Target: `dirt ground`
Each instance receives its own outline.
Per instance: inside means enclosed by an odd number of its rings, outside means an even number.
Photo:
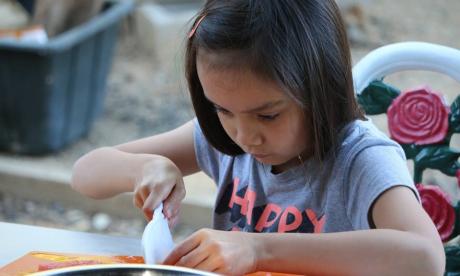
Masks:
[[[185,86],[178,79],[177,70],[167,70],[157,66],[154,55],[142,50],[135,34],[135,25],[127,23],[122,28],[112,69],[108,81],[108,87],[104,110],[91,129],[88,135],[72,145],[55,154],[39,157],[18,157],[46,164],[51,169],[55,168],[69,170],[76,159],[85,153],[97,147],[122,143],[134,139],[155,134],[178,126],[193,117],[193,113]],[[403,41],[422,41],[442,44],[460,49],[460,0],[375,0],[363,5],[363,30],[357,27],[356,18],[351,14],[346,15],[350,28],[353,62],[355,63],[372,49],[386,44]],[[389,79],[402,89],[421,84],[429,83],[434,89],[450,95],[456,95],[460,90],[460,85],[449,78],[434,74],[418,74],[414,75],[400,74]],[[377,117],[376,121],[385,128],[384,124]],[[451,190],[458,195],[459,191]]]

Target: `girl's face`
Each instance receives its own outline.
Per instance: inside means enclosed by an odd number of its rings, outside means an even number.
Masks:
[[[206,61],[198,57],[197,64],[198,75],[203,88],[205,96],[215,107],[219,119],[227,134],[240,148],[260,162],[271,165],[274,172],[280,172],[299,164],[299,155],[305,158],[311,154],[312,144],[311,127],[307,129],[306,118],[301,107],[285,94],[275,82],[260,78],[249,70],[227,69],[217,69],[210,67]]]

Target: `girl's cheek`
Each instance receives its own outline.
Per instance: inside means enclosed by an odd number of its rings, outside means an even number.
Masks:
[[[235,129],[231,121],[232,120],[230,120],[224,116],[220,115],[218,115],[220,121],[222,126],[229,137],[233,139],[233,138],[235,134]]]

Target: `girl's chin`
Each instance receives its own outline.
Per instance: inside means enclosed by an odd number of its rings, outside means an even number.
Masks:
[[[272,154],[268,154],[266,155],[252,155],[257,161],[266,165],[271,165],[273,166],[280,165],[287,162],[284,160],[280,160],[279,156],[276,156]]]
[[[294,157],[296,158],[289,159],[288,161],[280,162],[273,162],[269,165],[272,165],[272,169],[273,171],[282,172],[287,170],[298,166],[302,164],[302,163],[298,157]]]
[[[271,166],[272,161],[270,157],[272,156],[268,155],[252,155],[256,160],[260,162],[266,164],[270,164]]]

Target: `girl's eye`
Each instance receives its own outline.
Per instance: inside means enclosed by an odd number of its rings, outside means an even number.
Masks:
[[[231,113],[227,110],[217,106],[214,106],[214,107],[216,113],[220,113],[224,115],[231,115]]]
[[[272,114],[270,115],[258,115],[258,116],[261,120],[268,121],[272,121],[276,119],[279,115],[280,114]]]

